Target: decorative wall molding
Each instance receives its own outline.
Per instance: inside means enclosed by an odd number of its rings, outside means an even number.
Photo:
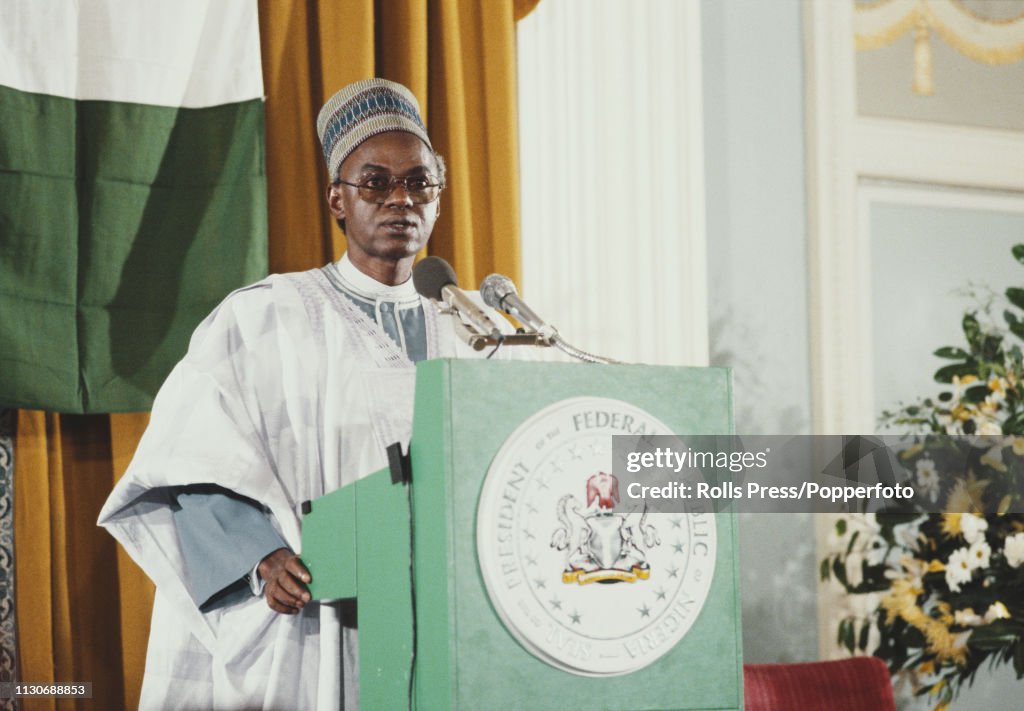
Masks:
[[[1024,133],[859,116],[856,111],[852,31],[852,3],[814,0],[806,4],[807,114],[808,136],[808,197],[812,296],[811,329],[815,431],[825,434],[871,432],[876,418],[870,400],[870,255],[860,233],[859,189],[868,182],[891,181],[944,190],[953,189],[1024,192]],[[946,193],[962,203],[964,190]]]
[[[1000,192],[933,185],[911,185],[899,182],[878,182],[862,180],[857,193],[857,234],[858,248],[871,264],[871,240],[870,221],[873,208],[880,204],[1024,214],[1024,192]],[[869,317],[863,341],[857,344],[864,354],[866,381],[863,400],[866,414],[876,417],[880,407],[890,403],[876,403],[874,396],[873,354],[875,349],[872,325]],[[861,298],[869,300],[872,293],[870,285]]]
[[[933,64],[930,40],[931,33],[935,33],[963,55],[975,61],[988,64],[1007,64],[1024,59],[1024,16],[1008,19],[991,19],[979,16],[961,3],[953,0],[884,0],[870,4],[856,4],[853,20],[857,50],[871,50],[890,44],[909,31],[914,31],[914,72],[913,89],[916,94],[926,96],[934,94]]]
[[[873,420],[864,418],[863,392],[855,384],[866,382],[863,362],[850,347],[849,338],[857,338],[867,318],[866,304],[855,296],[863,292],[864,260],[856,235],[856,198],[857,174],[854,168],[856,149],[852,141],[855,113],[854,54],[852,32],[852,3],[829,0],[814,0],[805,5],[805,46],[808,201],[809,258],[811,291],[812,406],[815,433],[826,434],[870,432]]]
[[[871,433],[876,428],[873,395],[869,217],[872,204],[878,201],[990,209],[1012,209],[1024,201],[1024,133],[865,117],[857,114],[855,77],[854,10],[853,1],[806,0],[805,27],[809,237],[812,294],[810,319],[811,330],[814,431],[825,434]],[[835,641],[836,622],[848,602],[835,586],[819,585],[819,653],[824,659],[842,655]],[[833,522],[823,516],[818,522],[818,559],[827,553],[828,534]]]
[[[869,233],[864,219],[865,215],[864,208],[879,204],[890,204],[907,206],[949,208],[970,210],[1015,213],[1024,213],[1024,191],[994,191],[935,185],[916,185],[903,182],[865,180],[861,181],[858,191],[858,222],[861,228],[860,234],[866,237]]]
[[[664,364],[702,365],[708,363],[708,333],[701,61],[700,6],[696,0],[654,0],[642,3],[623,3],[612,0],[568,0],[543,4],[518,24],[523,278],[524,297],[574,344],[589,351],[625,360]]]
[[[854,169],[858,176],[981,189],[1024,191],[1024,133],[1021,132],[859,116],[853,123],[853,143],[856,147]]]

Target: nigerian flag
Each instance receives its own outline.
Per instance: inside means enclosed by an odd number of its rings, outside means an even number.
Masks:
[[[230,290],[266,275],[266,207],[261,66],[256,0],[0,0],[0,404],[72,412],[148,410],[157,387],[186,349],[190,332]]]

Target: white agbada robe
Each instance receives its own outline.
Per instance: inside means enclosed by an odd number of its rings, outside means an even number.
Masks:
[[[385,446],[396,441],[409,445],[415,370],[405,353],[334,286],[321,269],[271,277],[230,294],[193,334],[187,356],[174,368],[155,399],[151,420],[130,466],[101,511],[99,523],[112,533],[157,586],[140,708],[169,709],[337,709],[342,705],[341,669],[355,670],[354,632],[346,627],[345,657],[337,605],[310,603],[297,615],[278,615],[260,596],[202,614],[188,593],[182,555],[171,514],[168,487],[213,483],[263,504],[291,549],[300,553],[301,505],[386,466]],[[482,357],[456,339],[449,319],[424,300],[428,357]]]

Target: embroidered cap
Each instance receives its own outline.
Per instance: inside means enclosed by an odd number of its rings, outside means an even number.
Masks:
[[[346,157],[368,138],[387,131],[402,131],[414,134],[433,150],[422,120],[418,103],[411,91],[401,84],[380,78],[374,78],[353,83],[338,91],[322,108],[317,118],[317,129],[323,149],[325,161],[332,179],[338,177],[338,169]]]

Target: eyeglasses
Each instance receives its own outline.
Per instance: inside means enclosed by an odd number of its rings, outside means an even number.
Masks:
[[[397,185],[401,184],[412,203],[420,204],[429,203],[437,199],[443,187],[440,183],[434,182],[434,178],[427,176],[370,176],[360,183],[354,183],[338,179],[334,182],[357,188],[360,198],[370,203],[385,204]]]

